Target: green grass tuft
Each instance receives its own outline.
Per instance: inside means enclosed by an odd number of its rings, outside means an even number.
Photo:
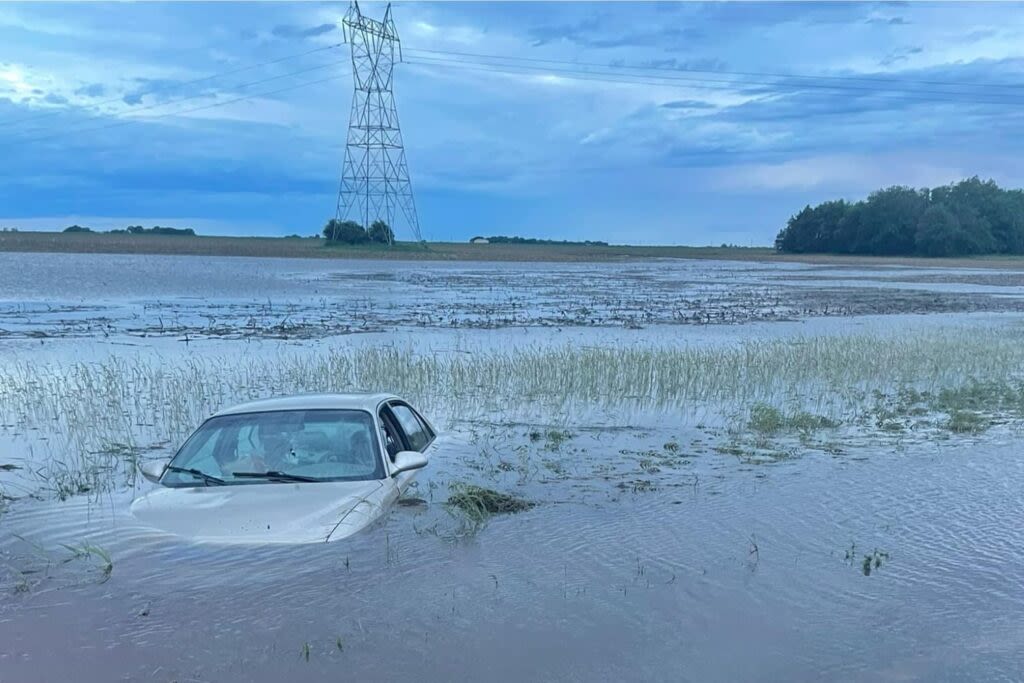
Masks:
[[[472,484],[456,483],[451,486],[451,493],[447,501],[447,505],[460,510],[474,523],[482,523],[495,514],[514,513],[525,511],[533,507],[534,503],[503,493]]]
[[[964,434],[975,434],[983,432],[992,424],[990,419],[976,412],[967,410],[954,410],[945,425],[948,430],[955,433]]]
[[[747,425],[749,429],[763,435],[772,435],[784,432],[795,432],[808,433],[824,429],[831,429],[839,426],[839,422],[823,416],[801,411],[787,414],[775,407],[765,403],[756,403],[750,410],[749,419]]]

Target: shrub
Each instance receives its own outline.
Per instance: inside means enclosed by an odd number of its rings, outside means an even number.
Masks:
[[[331,242],[350,244],[357,244],[366,243],[369,239],[367,232],[361,225],[354,221],[347,220],[343,221],[335,219],[330,219],[323,229],[323,234],[326,239]]]
[[[384,221],[378,219],[372,224],[367,232],[368,237],[370,241],[375,243],[390,244],[394,243],[394,233],[391,227]]]

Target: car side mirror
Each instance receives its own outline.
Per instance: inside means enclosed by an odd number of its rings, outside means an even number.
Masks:
[[[402,472],[420,469],[426,466],[429,462],[423,453],[416,451],[402,451],[396,454],[392,467],[392,476]]]
[[[158,483],[171,459],[167,458],[168,459],[150,460],[142,463],[139,467],[139,469],[144,478],[153,483]]]

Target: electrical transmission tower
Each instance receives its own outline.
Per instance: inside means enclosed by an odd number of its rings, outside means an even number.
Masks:
[[[354,88],[345,155],[336,213],[337,220],[351,219],[360,221],[367,230],[375,220],[383,220],[396,231],[395,217],[400,213],[416,241],[422,241],[393,91],[393,68],[397,57],[401,61],[401,45],[388,4],[382,22],[368,18],[361,13],[358,3],[353,1],[342,23],[346,41],[351,45]]]

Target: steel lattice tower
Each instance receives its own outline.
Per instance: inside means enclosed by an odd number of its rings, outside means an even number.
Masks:
[[[351,114],[336,213],[336,219],[358,219],[367,230],[375,220],[383,220],[397,233],[394,217],[400,212],[416,241],[422,241],[393,91],[393,68],[397,57],[401,61],[400,41],[388,5],[382,21],[372,20],[361,13],[358,2],[353,2],[342,23],[346,41],[350,44],[354,85]]]

